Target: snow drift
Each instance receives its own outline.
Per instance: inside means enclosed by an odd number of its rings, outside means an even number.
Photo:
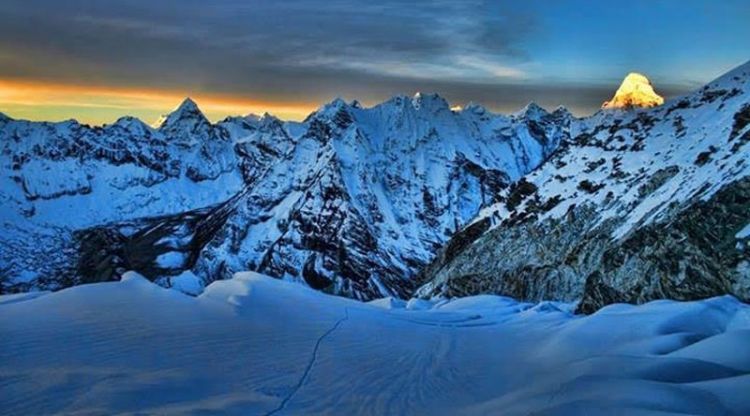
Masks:
[[[566,414],[612,411],[622,414],[750,414],[750,307],[728,296],[693,302],[656,301],[641,306],[611,305],[586,318],[570,314],[574,305],[561,303],[519,303],[508,298],[484,295],[443,302],[416,301],[407,303],[387,300],[369,304],[326,295],[300,285],[252,273],[241,273],[228,280],[213,283],[197,298],[160,287],[131,272],[120,282],[85,285],[35,297],[0,296],[0,407],[6,415],[62,413],[246,414]]]

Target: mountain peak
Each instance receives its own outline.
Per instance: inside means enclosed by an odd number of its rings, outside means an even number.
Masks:
[[[340,97],[336,97],[336,98],[319,108],[318,112],[325,113],[330,113],[332,114],[344,109],[348,108],[349,106],[345,100]]]
[[[526,105],[523,109],[513,114],[512,115],[518,118],[537,118],[549,114],[546,110],[534,102],[532,101]]]
[[[129,116],[124,116],[117,119],[114,124],[107,125],[107,127],[118,127],[133,132],[137,132],[142,134],[152,128],[141,121],[141,120],[135,117]]]
[[[610,109],[633,108],[639,107],[646,108],[658,106],[664,104],[664,99],[654,91],[652,84],[647,77],[639,73],[632,72],[627,75],[611,100],[604,103],[602,109]]]
[[[328,105],[332,107],[343,107],[347,106],[347,105],[346,101],[342,98],[341,97],[337,97],[331,101]]]
[[[272,114],[268,113],[269,112],[264,112],[262,116],[258,119],[258,123],[263,126],[274,126],[272,125],[280,126],[283,124],[282,120]]]
[[[334,116],[338,113],[343,110],[345,111],[349,107],[345,100],[340,97],[336,97],[336,98],[320,107],[319,109],[308,116],[308,119],[315,116],[323,116],[330,117]]]
[[[190,97],[186,97],[182,102],[178,108],[184,111],[200,111],[197,105],[194,100],[193,101]]]
[[[552,115],[558,117],[572,117],[572,115],[568,109],[564,106],[560,105],[552,112]]]
[[[182,102],[175,110],[168,114],[163,116],[155,123],[155,127],[160,129],[173,127],[179,124],[185,124],[185,122],[189,121],[191,125],[208,123],[208,121],[195,102],[191,98],[187,97]]]
[[[418,92],[412,97],[412,104],[415,109],[428,108],[433,110],[446,109],[450,109],[448,102],[442,97],[436,93],[429,94],[425,94]]]

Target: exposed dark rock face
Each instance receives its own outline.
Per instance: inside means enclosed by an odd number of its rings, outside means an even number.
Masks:
[[[587,235],[587,230],[595,215],[590,209],[578,208],[564,219],[550,220],[539,224],[529,221],[519,224],[502,225],[487,232],[459,253],[454,252],[452,256],[438,255],[438,260],[428,267],[426,277],[431,281],[420,289],[420,296],[438,294],[449,297],[457,297],[483,293],[499,294],[524,299],[540,300],[549,298],[548,293],[555,293],[555,299],[571,301],[581,297],[584,283],[579,277],[578,269],[597,266],[596,254],[590,250],[602,251],[600,234]]]
[[[506,203],[507,209],[512,212],[525,198],[535,193],[537,189],[536,185],[533,184],[526,181],[525,178],[521,178],[520,180],[512,185],[509,192]]]
[[[588,275],[579,311],[589,313],[605,305],[618,302],[641,303],[651,300],[666,298],[681,300],[695,300],[730,293],[745,301],[750,301],[750,276],[741,269],[750,259],[747,252],[739,250],[735,235],[747,224],[750,214],[750,178],[746,178],[725,187],[708,201],[696,201],[678,212],[669,223],[650,224],[636,230],[621,241],[611,242],[608,249],[602,253],[601,267]]]
[[[750,103],[744,105],[741,110],[734,114],[734,123],[732,127],[732,130],[729,136],[729,141],[734,140],[745,128],[750,122]]]
[[[425,281],[431,276],[438,272],[441,266],[452,261],[470,245],[484,234],[491,227],[491,221],[488,217],[471,224],[455,233],[445,246],[437,252],[436,258],[422,270],[416,281],[421,282]]]
[[[750,90],[750,63],[691,95],[656,109],[627,112],[600,113],[571,129],[572,141],[562,144],[548,162],[507,189],[498,199],[506,201],[495,206],[490,229],[466,244],[458,232],[421,276],[420,296],[463,296],[487,293],[506,295],[529,300],[553,299],[578,302],[578,312],[591,313],[612,302],[641,303],[657,299],[695,300],[729,293],[744,301],[750,301],[750,255],[744,228],[750,226],[750,168],[747,157],[750,148],[740,139],[750,134],[748,94]]]
[[[570,114],[561,109],[551,114],[536,106],[515,117],[496,116],[476,106],[461,112],[451,111],[446,101],[434,94],[396,98],[370,109],[336,100],[310,115],[303,123],[283,122],[271,116],[232,117],[212,125],[189,98],[154,129],[130,117],[101,128],[69,123],[36,123],[6,120],[0,133],[2,152],[0,167],[9,173],[10,185],[0,190],[16,217],[2,225],[9,231],[0,240],[12,249],[0,253],[0,290],[55,289],[76,284],[115,279],[130,268],[167,287],[186,276],[188,270],[201,281],[199,286],[248,270],[305,283],[317,289],[364,300],[390,295],[408,297],[416,287],[414,277],[456,230],[470,222],[482,208],[498,201],[501,189],[542,163],[567,136]],[[32,259],[33,237],[44,238],[51,252]],[[45,179],[48,171],[59,172],[59,178]],[[54,237],[46,236],[51,228],[60,232]]]
[[[426,276],[433,281],[421,289],[423,295],[438,293],[452,298],[482,293],[500,294],[530,300],[554,299],[569,301],[581,300],[577,311],[591,313],[610,303],[642,303],[657,299],[695,300],[730,293],[745,301],[750,301],[750,252],[739,247],[735,234],[750,221],[750,177],[727,186],[707,201],[694,200],[674,209],[669,221],[650,224],[639,228],[621,240],[613,240],[610,235],[620,223],[611,219],[593,228],[598,216],[592,207],[575,207],[563,218],[494,229],[457,254],[446,255],[453,240],[441,252],[434,263],[428,266]]]
[[[670,166],[658,170],[642,185],[638,189],[638,195],[642,198],[651,194],[665,184],[670,179],[676,175],[680,170],[678,166]]]
[[[119,280],[124,271],[133,270],[152,280],[178,274],[183,271],[193,268],[201,251],[224,225],[227,219],[234,211],[237,204],[247,193],[243,192],[218,206],[164,217],[146,218],[131,222],[105,225],[78,231],[74,235],[78,245],[78,262],[76,268],[76,284]]]
[[[390,295],[408,298],[416,291],[421,296],[462,296],[490,292],[519,298],[580,301],[579,310],[587,313],[613,302],[643,302],[657,298],[694,299],[728,292],[747,300],[750,287],[747,237],[737,236],[750,222],[748,195],[750,128],[749,63],[691,95],[649,110],[603,111],[584,119],[575,119],[563,109],[550,113],[533,104],[513,116],[496,116],[476,104],[456,112],[438,95],[399,96],[370,109],[336,100],[313,113],[303,123],[283,122],[270,116],[230,118],[212,125],[188,99],[155,130],[130,117],[100,128],[73,123],[35,123],[0,118],[0,201],[8,208],[0,225],[0,292],[55,288],[116,278],[130,268],[166,286],[189,269],[204,285],[246,269],[296,281],[320,290],[364,300]]]

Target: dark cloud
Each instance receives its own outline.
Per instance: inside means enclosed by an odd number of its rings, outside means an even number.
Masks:
[[[231,94],[278,101],[321,101],[336,96],[372,101],[418,90],[439,92],[456,102],[477,101],[499,108],[518,107],[533,99],[546,105],[560,103],[562,97],[582,108],[597,106],[611,94],[612,86],[561,86],[529,81],[523,69],[528,60],[522,41],[536,29],[534,17],[509,9],[498,2],[470,1],[440,1],[420,6],[406,1],[231,1],[164,0],[160,1],[6,0],[0,18],[0,76],[110,85],[165,88],[195,92]]]

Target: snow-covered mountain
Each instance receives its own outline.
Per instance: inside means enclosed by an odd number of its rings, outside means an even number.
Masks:
[[[640,303],[653,299],[669,298],[687,300],[728,293],[750,301],[750,252],[748,243],[750,218],[750,63],[746,63],[697,91],[654,108],[605,109],[588,118],[571,122],[570,137],[546,163],[500,193],[499,202],[485,209],[474,222],[456,235],[423,274],[425,285],[418,292],[423,296],[457,296],[481,293],[496,293],[527,299],[582,300],[579,310],[587,313],[614,302]]]
[[[654,91],[653,87],[649,79],[644,75],[637,73],[630,73],[625,78],[612,99],[604,103],[602,109],[611,109],[646,108],[658,106],[664,104],[664,99]]]
[[[456,230],[470,222],[482,208],[495,203],[501,190],[544,162],[567,136],[571,115],[561,109],[550,114],[533,104],[511,117],[496,115],[475,104],[456,113],[440,96],[419,94],[413,97],[396,97],[370,109],[336,100],[313,113],[303,123],[283,122],[271,116],[233,117],[212,125],[189,98],[152,128],[130,117],[102,127],[91,127],[74,122],[41,123],[0,118],[0,195],[4,208],[0,218],[0,279],[4,293],[38,288],[51,289],[100,280],[116,280],[124,270],[133,269],[162,284],[198,293],[205,284],[243,270],[257,270],[276,277],[302,281],[313,287],[361,299],[408,294],[414,289],[413,277]]]
[[[456,112],[438,95],[399,96],[370,108],[336,99],[300,122],[284,122],[269,115],[228,118],[211,124],[189,98],[153,128],[131,117],[97,128],[74,122],[37,123],[0,117],[0,197],[4,208],[0,214],[0,286],[4,292],[58,288],[88,282],[118,279],[125,270],[132,269],[163,285],[197,295],[209,282],[248,270],[303,283],[313,288],[360,299],[411,295],[418,285],[420,297],[497,293],[525,299],[581,300],[580,311],[589,312],[612,302],[641,302],[658,298],[693,299],[728,293],[750,300],[750,168],[747,159],[750,136],[750,62],[689,95],[647,109],[659,101],[647,79],[629,76],[615,95],[626,101],[643,92],[651,99],[619,108],[606,108],[587,118],[577,120],[562,108],[550,113],[533,104],[510,116],[496,115],[473,103]]]

